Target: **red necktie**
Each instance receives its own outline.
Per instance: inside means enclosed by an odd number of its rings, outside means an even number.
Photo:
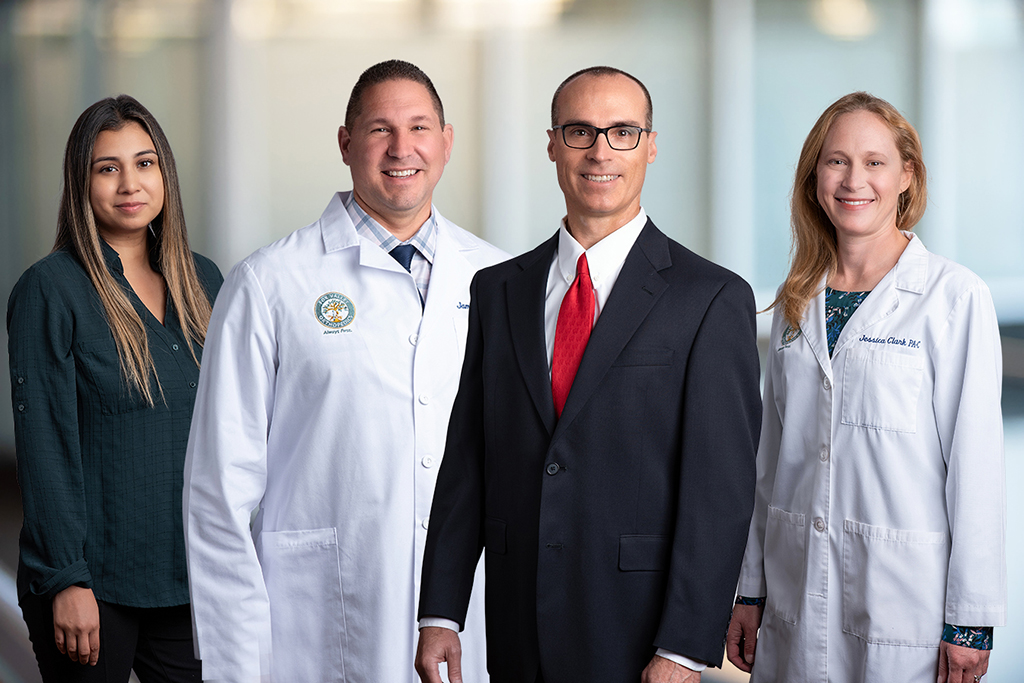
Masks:
[[[556,415],[560,417],[589,338],[594,321],[595,299],[585,252],[577,260],[577,276],[562,300],[557,320],[552,361],[552,389]]]

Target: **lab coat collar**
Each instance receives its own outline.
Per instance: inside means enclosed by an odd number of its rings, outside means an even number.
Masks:
[[[320,218],[319,223],[326,253],[330,253],[346,248],[359,246],[360,240],[353,223],[343,203],[352,192],[337,192],[332,198]]]
[[[851,342],[859,338],[866,330],[894,313],[900,305],[900,291],[916,295],[924,293],[927,277],[928,253],[920,239],[914,234],[904,231],[903,234],[910,240],[894,267],[882,278],[854,313],[841,332],[834,349],[833,358],[837,357],[841,350]],[[819,302],[821,310],[817,313],[824,339],[824,282],[823,290],[814,301]],[[827,359],[827,344],[825,347]]]
[[[329,253],[352,247],[360,247],[360,265],[373,267],[405,273],[401,265],[379,246],[360,237],[344,204],[351,192],[337,192],[332,198],[319,220],[325,251]],[[438,253],[448,248],[456,252],[458,258],[465,260],[463,253],[478,249],[478,245],[468,237],[461,234],[431,205],[432,214],[435,218],[437,227],[437,243],[435,255],[435,265]],[[433,268],[430,288],[434,286]]]
[[[903,233],[910,241],[894,268],[894,286],[898,289],[919,294],[924,292],[927,278],[928,262],[928,252],[920,238],[911,232],[903,231]]]

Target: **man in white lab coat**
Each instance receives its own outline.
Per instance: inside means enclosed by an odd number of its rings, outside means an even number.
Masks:
[[[207,681],[337,682],[412,681],[420,571],[431,500],[464,351],[471,279],[477,270],[505,259],[506,254],[445,220],[431,204],[432,192],[452,151],[453,128],[444,122],[441,102],[427,75],[411,64],[389,60],[367,69],[354,87],[338,138],[344,162],[351,167],[354,191],[336,194],[318,221],[252,254],[233,268],[222,290],[209,325],[185,470],[184,519],[196,645]],[[480,603],[465,624],[463,669],[467,681],[486,681],[482,607]]]

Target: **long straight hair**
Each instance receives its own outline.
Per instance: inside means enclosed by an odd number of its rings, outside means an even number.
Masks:
[[[91,168],[94,142],[101,131],[118,131],[131,123],[139,124],[153,141],[164,185],[164,202],[161,212],[153,221],[149,244],[150,258],[163,276],[193,361],[199,363],[195,347],[204,343],[211,311],[209,298],[198,278],[188,240],[174,158],[165,134],[151,113],[134,98],[124,94],[94,103],[82,113],[73,127],[66,146],[63,165],[63,185],[54,250],[69,249],[81,263],[99,296],[117,348],[122,374],[127,383],[136,389],[147,404],[154,405],[154,381],[161,398],[163,393],[148,344],[146,328],[124,289],[116,281],[106,266],[90,198]]]
[[[809,301],[820,292],[822,278],[833,274],[837,268],[838,252],[836,229],[817,199],[817,163],[827,135],[837,118],[841,115],[864,110],[878,115],[891,130],[902,164],[910,164],[913,174],[909,187],[899,195],[897,206],[897,229],[909,231],[917,224],[925,212],[927,200],[926,170],[919,136],[913,127],[899,111],[888,102],[864,92],[855,92],[841,98],[828,107],[815,123],[805,141],[798,162],[791,200],[791,220],[793,239],[793,258],[790,271],[779,293],[767,310],[780,306],[787,323],[794,328],[800,327]]]

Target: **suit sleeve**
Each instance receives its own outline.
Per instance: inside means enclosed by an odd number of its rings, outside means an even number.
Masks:
[[[24,524],[21,536],[21,562],[30,577],[28,589],[33,593],[51,598],[73,584],[91,586],[92,578],[84,556],[86,533],[86,505],[78,418],[75,359],[72,350],[74,323],[70,308],[50,279],[62,274],[45,273],[34,267],[24,275],[11,294],[8,307],[9,353],[18,476],[23,502]]]
[[[185,464],[183,508],[190,590],[197,654],[203,662],[203,678],[233,683],[259,680],[260,675],[269,676],[271,618],[268,596],[250,530],[251,514],[265,494],[267,471],[267,436],[273,410],[276,369],[276,344],[272,319],[257,277],[245,261],[233,268],[216,301],[209,326]]]
[[[945,613],[946,623],[968,626],[1001,626],[1006,624],[1007,583],[1005,542],[1006,522],[1006,485],[1000,400],[1002,373],[1002,355],[995,312],[988,289],[980,283],[959,297],[933,350],[935,381],[932,399],[943,457],[947,467],[946,504],[952,544],[948,568]]]
[[[474,575],[483,546],[482,527],[484,492],[483,469],[484,456],[483,365],[484,349],[478,292],[478,277],[474,277],[471,287],[471,302],[467,342],[459,388],[450,418],[445,450],[432,502],[430,522],[424,555],[419,612],[418,617],[442,617],[456,622],[464,629]]]
[[[761,411],[754,300],[748,284],[734,276],[718,291],[707,308],[691,347],[684,386],[678,508],[664,609],[654,646],[719,666],[753,504],[755,473],[755,450],[759,435]]]

